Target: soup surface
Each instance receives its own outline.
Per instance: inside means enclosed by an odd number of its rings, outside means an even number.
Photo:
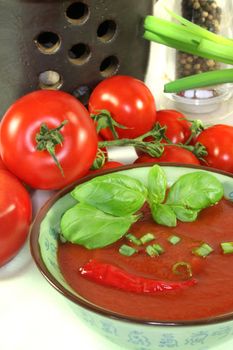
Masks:
[[[129,232],[139,237],[149,232],[154,234],[156,238],[154,243],[160,244],[164,249],[164,253],[155,257],[150,257],[145,251],[145,246],[139,248],[139,252],[129,257],[119,254],[119,248],[124,244],[130,244],[125,237],[113,244],[101,249],[88,250],[81,246],[69,243],[59,243],[58,254],[58,259],[62,273],[71,287],[87,300],[101,307],[119,314],[135,317],[146,320],[167,320],[172,321],[193,320],[226,313],[233,312],[233,300],[232,296],[233,284],[233,254],[223,254],[220,242],[233,242],[233,203],[223,199],[218,204],[202,211],[194,223],[185,223],[179,222],[175,228],[170,228],[159,225],[154,222],[147,207],[143,208],[144,214],[140,220],[131,226]],[[153,294],[138,294],[102,285],[87,279],[81,275],[80,269],[92,259],[114,265],[132,274],[155,280],[170,281],[180,281],[182,276],[174,274],[172,268],[176,263],[185,261],[191,265],[196,284],[185,289],[157,292]],[[195,256],[191,250],[204,242],[211,246],[213,250],[206,258]],[[181,238],[179,243],[173,245],[167,240],[170,235],[175,235]]]

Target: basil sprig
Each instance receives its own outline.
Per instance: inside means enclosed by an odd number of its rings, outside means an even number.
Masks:
[[[149,203],[160,203],[164,201],[166,195],[167,185],[167,180],[166,175],[163,169],[158,165],[154,165],[150,170],[148,174],[148,199]]]
[[[151,211],[152,216],[155,222],[162,225],[173,227],[177,224],[176,216],[173,210],[167,205],[163,203],[165,199],[166,195],[167,187],[167,180],[166,175],[164,171],[160,166],[156,164],[150,170],[148,176],[148,200]]]
[[[210,174],[204,171],[197,171],[181,176],[169,189],[165,172],[160,166],[156,164],[150,170],[148,174],[148,184],[147,188],[138,180],[129,176],[120,174],[110,174],[97,177],[76,187],[71,194],[78,202],[75,206],[66,211],[63,216],[60,223],[61,231],[61,238],[73,243],[76,243],[84,246],[88,249],[102,248],[117,241],[127,233],[132,224],[138,220],[141,214],[135,215],[147,200],[150,207],[153,219],[159,224],[172,227],[177,226],[177,220],[188,222],[194,221],[201,210],[218,202],[223,196],[223,186],[217,178]]]
[[[165,204],[153,203],[150,206],[153,219],[154,219],[154,221],[161,225],[172,227],[175,227],[177,224],[176,214],[175,213],[171,207]]]
[[[224,192],[222,184],[215,176],[203,171],[198,171],[183,175],[172,185],[168,192],[166,200],[165,199],[165,195],[167,188],[167,184],[165,181],[165,174],[162,168],[155,164],[149,172],[148,179],[148,188],[155,192],[155,194],[149,192],[149,203],[151,210],[153,219],[159,224],[173,227],[177,225],[177,219],[184,222],[191,222],[196,220],[200,211],[203,209],[215,204],[223,197]]]
[[[202,171],[197,171],[195,172],[189,173],[182,176],[172,185],[168,194],[166,202],[168,204],[175,208],[175,206],[180,206],[187,209],[197,210],[198,211],[202,209],[206,208],[218,202],[222,197],[224,193],[223,187],[220,181],[214,176],[206,172]]]
[[[68,241],[74,243],[79,244],[89,249],[102,248],[120,239],[129,229],[132,224],[137,221],[140,215],[128,215],[123,217],[113,216],[95,208],[95,207],[82,203],[78,203],[73,207],[66,211],[62,217],[60,225],[63,238]]]
[[[110,174],[97,177],[76,187],[71,193],[74,198],[80,202],[91,205],[98,209],[110,214],[117,216],[126,216],[134,213],[140,209],[146,200],[147,196],[147,188],[138,180],[129,176],[120,174]]]
[[[126,175],[118,174],[111,174],[100,176],[78,186],[70,193],[79,203],[65,213],[62,218],[61,223],[61,237],[70,242],[82,245],[89,249],[101,248],[117,241],[128,231],[131,225],[139,219],[140,215],[132,215],[140,209],[146,200],[147,196],[147,188],[138,180]]]

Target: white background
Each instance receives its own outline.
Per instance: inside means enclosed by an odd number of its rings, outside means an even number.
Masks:
[[[38,270],[31,258],[28,241],[18,255],[9,263],[0,269],[0,350],[47,350],[52,348],[58,350],[65,350],[69,347],[73,349],[86,350],[92,349],[99,350],[120,350],[120,347],[116,346],[90,330],[80,321],[64,298],[47,283]],[[166,53],[164,48],[156,44],[152,44],[150,63],[147,78],[147,83],[156,97],[158,108],[173,107],[167,98],[163,96],[163,80],[166,73]],[[211,115],[196,115],[189,117],[201,119],[206,123],[223,123],[233,125],[233,101],[231,101]],[[35,213],[42,204],[52,193],[40,191],[36,191],[32,196]],[[233,340],[220,347],[216,347],[215,350],[229,350],[233,348]],[[119,159],[123,156],[115,153],[114,157]],[[122,161],[129,162],[128,156]]]

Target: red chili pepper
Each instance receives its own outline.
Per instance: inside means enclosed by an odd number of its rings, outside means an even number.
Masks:
[[[194,279],[190,279],[185,281],[177,282],[172,282],[160,281],[142,277],[137,276],[126,271],[116,266],[109,264],[100,262],[96,260],[91,260],[80,268],[80,272],[84,277],[101,284],[107,286],[114,287],[125,291],[137,293],[154,293],[158,292],[174,290],[178,290],[195,285],[198,282]]]

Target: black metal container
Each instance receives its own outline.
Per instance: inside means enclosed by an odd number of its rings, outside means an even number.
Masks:
[[[81,1],[61,0],[0,0],[0,82],[0,119],[11,103],[21,96],[29,92],[40,88],[53,89],[60,89],[73,94],[85,104],[91,91],[96,84],[105,78],[117,74],[131,75],[143,80],[145,76],[149,53],[149,43],[142,38],[142,24],[145,16],[152,13],[153,5],[153,0],[85,0]]]

